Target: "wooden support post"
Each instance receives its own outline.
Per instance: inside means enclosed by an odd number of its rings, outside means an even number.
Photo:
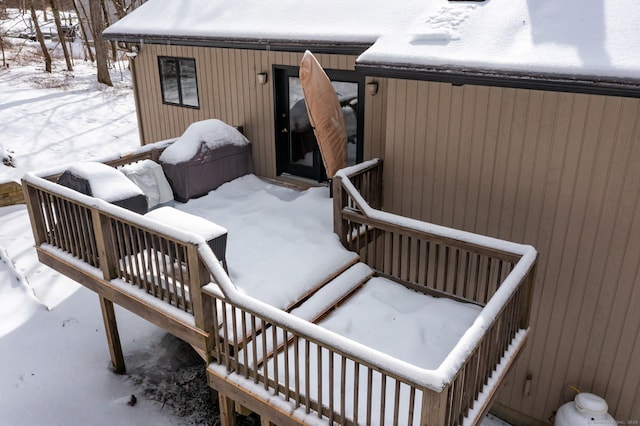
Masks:
[[[211,352],[213,348],[213,328],[216,326],[213,313],[215,308],[213,298],[203,295],[201,288],[210,282],[210,273],[208,269],[200,259],[197,250],[197,246],[189,245],[187,254],[188,258],[189,270],[189,286],[193,312],[196,327],[210,334],[204,347],[200,348],[205,352],[206,356],[205,363],[211,362]]]
[[[99,261],[103,274],[104,279],[108,281],[117,276],[117,261],[116,250],[111,223],[108,218],[100,214],[99,210],[93,208],[91,211],[94,235],[98,252]]]
[[[446,415],[448,404],[448,391],[449,387],[445,387],[440,393],[429,389],[424,389],[423,396],[421,418],[420,424],[426,426],[442,426],[446,424]]]
[[[219,401],[220,421],[222,426],[236,426],[235,409],[235,402],[221,393],[219,393]]]
[[[373,174],[375,181],[374,185],[375,185],[376,190],[375,200],[371,207],[378,209],[382,209],[383,205],[383,165],[382,160],[380,160]]]
[[[117,325],[113,303],[102,296],[99,296],[101,309],[108,343],[112,364],[114,371],[118,374],[124,374],[126,371]]]
[[[530,320],[534,287],[536,275],[537,264],[535,262],[528,275],[525,279],[526,283],[525,282],[527,292],[525,301],[526,305],[524,308],[524,313],[523,317],[520,322],[520,328],[524,329],[528,328],[530,324]]]
[[[24,181],[23,181],[22,185],[24,197],[27,206],[35,242],[36,247],[47,241],[47,231],[45,225],[44,213],[38,197],[37,190]]]
[[[348,242],[347,242],[345,233],[346,231],[346,222],[342,218],[342,210],[345,204],[345,199],[346,195],[342,187],[342,178],[335,175],[332,181],[333,197],[333,218],[334,232],[338,235],[343,246],[347,247]]]

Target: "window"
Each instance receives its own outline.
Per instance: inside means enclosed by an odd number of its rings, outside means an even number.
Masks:
[[[164,103],[188,107],[199,108],[195,59],[167,57],[159,57],[159,67],[162,95]]]

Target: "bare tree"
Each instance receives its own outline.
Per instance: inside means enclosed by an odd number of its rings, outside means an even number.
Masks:
[[[51,56],[46,46],[44,38],[39,25],[37,16],[36,11],[34,7],[33,0],[31,0],[30,5],[30,11],[36,34],[36,37],[40,45],[43,55],[45,59],[45,71],[51,73],[52,69],[52,63]]]
[[[116,12],[118,19],[122,19],[127,13],[125,6],[124,1],[118,0],[112,0],[112,3]]]
[[[85,27],[84,21],[87,17],[86,12],[81,2],[81,4],[84,14],[84,18],[82,18],[79,10],[77,4],[76,0],[73,0],[73,4],[76,15],[79,23],[80,29],[83,35],[82,39],[85,46],[86,55],[85,58],[86,61],[87,55],[92,63],[95,61],[91,47],[89,43],[88,36],[90,34]]]
[[[66,42],[66,38],[64,29],[62,27],[59,11],[56,4],[55,0],[49,0],[54,18],[59,38],[63,51],[68,71],[73,71],[73,67],[71,57]]]
[[[7,66],[6,62],[5,53],[5,35],[7,35],[3,32],[0,32],[0,48],[2,55],[2,66],[5,67]],[[2,0],[0,0],[0,19],[5,19],[6,17],[6,9]]]
[[[104,22],[105,26],[107,27],[111,25],[111,21],[109,17],[109,13],[108,9],[104,0],[100,0],[100,2],[103,14]],[[117,49],[116,42],[114,41],[110,41],[111,50],[112,58],[111,58],[113,62],[117,62]]]
[[[5,67],[7,66],[5,54],[5,42],[4,35],[2,34],[0,34],[0,48],[2,55],[2,66]]]
[[[104,20],[99,2],[91,0],[89,4],[93,35],[94,45],[96,57],[97,71],[97,78],[98,82],[105,84],[109,86],[113,86],[108,69],[108,63],[107,50],[102,37],[102,32]]]

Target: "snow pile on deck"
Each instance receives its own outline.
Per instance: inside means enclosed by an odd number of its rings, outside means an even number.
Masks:
[[[190,160],[196,155],[203,145],[210,150],[227,145],[244,146],[250,143],[237,129],[217,119],[210,119],[192,123],[176,141],[161,154],[160,159],[162,163],[176,164]]]
[[[285,309],[302,295],[313,288],[342,266],[354,260],[357,255],[346,250],[332,231],[332,201],[328,195],[328,187],[312,188],[303,192],[267,183],[252,175],[247,175],[221,186],[207,195],[175,206],[179,209],[211,221],[226,228],[228,233],[226,258],[231,279],[240,288],[252,296],[281,309]]]
[[[457,344],[461,337],[475,320],[481,310],[480,306],[421,294],[383,278],[373,278],[339,309],[335,311],[320,323],[325,328],[394,357],[426,369],[436,369]]]

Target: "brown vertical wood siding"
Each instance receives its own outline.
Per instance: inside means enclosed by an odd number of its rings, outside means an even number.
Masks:
[[[136,82],[139,94],[136,100],[138,110],[142,144],[179,137],[191,122],[215,117],[235,126],[243,126],[245,134],[253,142],[253,157],[256,175],[275,177],[276,172],[274,114],[274,93],[272,69],[273,65],[297,66],[302,58],[302,53],[263,51],[164,45],[144,45],[134,61]],[[157,56],[169,56],[195,58],[196,63],[200,109],[195,109],[163,104],[161,92]],[[384,94],[380,93],[375,96],[366,95],[365,109],[364,150],[365,159],[381,156],[384,142],[385,104]],[[356,56],[318,54],[317,58],[325,68],[344,70],[354,70]],[[260,72],[268,72],[268,85],[257,84],[256,74]]]
[[[533,335],[499,397],[502,403],[538,418],[547,420],[561,404],[573,398],[569,385],[601,395],[608,401],[611,413],[621,422],[640,421],[640,99],[472,86],[454,86],[442,83],[389,80],[385,151],[385,207],[393,212],[453,227],[534,245],[540,253],[533,307]],[[533,376],[530,397],[523,394],[527,373]]]
[[[393,212],[467,230],[534,245],[540,252],[533,311],[533,333],[525,352],[506,381],[500,402],[540,419],[547,419],[560,405],[574,397],[569,385],[606,397],[612,414],[621,422],[640,419],[640,100],[627,98],[399,80],[374,79],[380,84],[376,96],[365,94],[365,158],[384,157],[385,208]],[[252,143],[256,175],[275,177],[273,65],[299,65],[301,53],[152,45],[144,45],[135,62],[138,111],[143,144],[179,136],[191,122],[214,117],[233,125],[241,125]],[[196,58],[200,110],[162,104],[157,59],[161,55]],[[316,55],[325,68],[354,70],[355,56]],[[527,374],[533,377],[530,397],[522,395]],[[257,72],[268,72],[268,84],[262,86],[256,82]]]

